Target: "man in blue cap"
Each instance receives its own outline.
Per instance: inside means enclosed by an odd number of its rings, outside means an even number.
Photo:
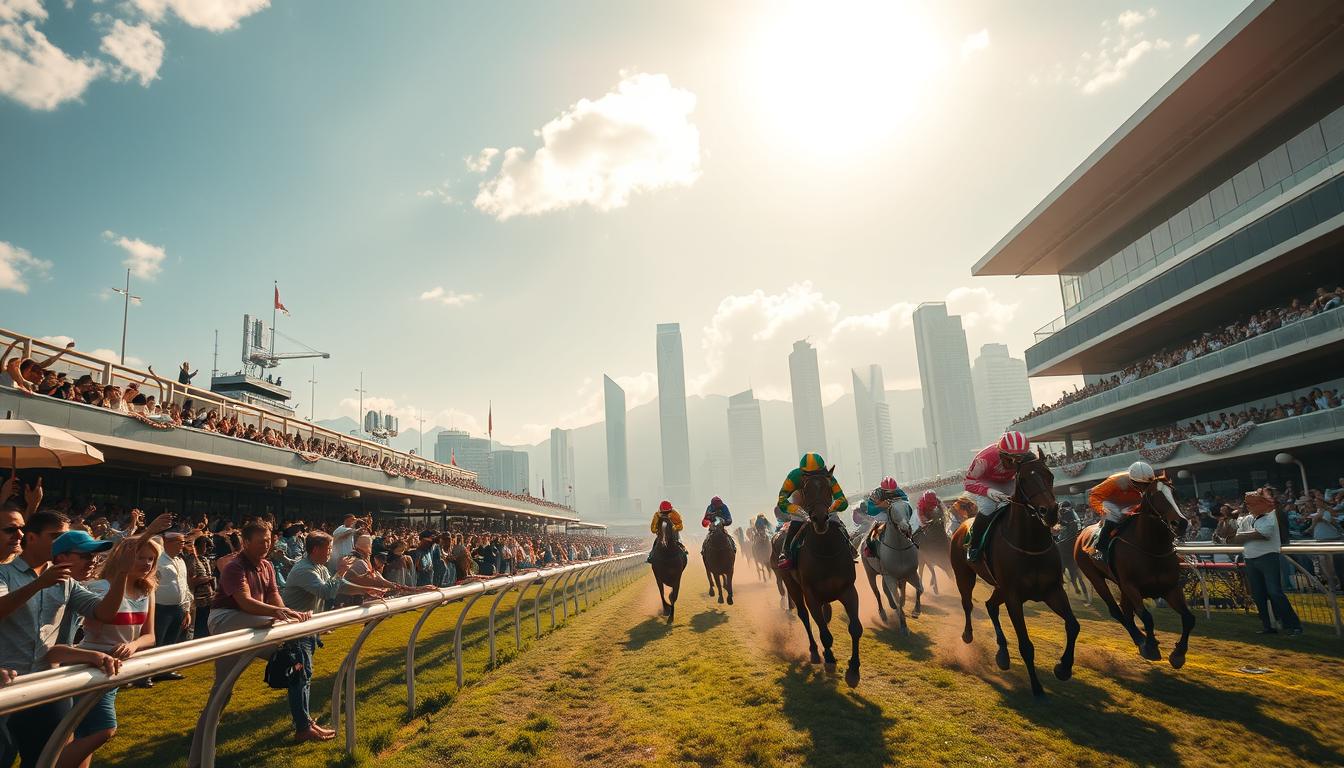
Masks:
[[[109,550],[114,546],[114,542],[98,540],[85,531],[70,530],[57,537],[51,545],[52,561],[59,564],[68,563],[72,566],[68,576],[78,582],[87,581],[96,555]]]

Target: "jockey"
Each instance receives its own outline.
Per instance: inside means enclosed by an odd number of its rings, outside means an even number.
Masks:
[[[701,522],[702,527],[709,528],[717,521],[721,522],[725,529],[732,523],[730,511],[720,497],[714,496],[707,507]],[[702,553],[704,552],[708,539],[702,545]],[[733,544],[730,535],[730,545]],[[733,550],[736,551],[736,545]]]
[[[808,453],[801,457],[799,467],[789,473],[781,486],[778,496],[775,511],[776,518],[782,523],[787,521],[788,527],[777,566],[782,569],[792,569],[798,543],[798,532],[808,519],[807,514],[791,499],[796,492],[801,490],[804,473],[826,471],[825,460],[817,453]],[[831,477],[831,490],[832,502],[829,509],[829,518],[844,530],[844,525],[837,513],[846,509],[848,503],[843,491],[837,481]]]
[[[706,508],[702,522],[702,527],[708,528],[713,525],[716,519],[722,521],[723,525],[726,527],[732,524],[732,518],[729,509],[719,496],[714,496]]]
[[[670,520],[675,531],[679,532],[683,530],[683,522],[681,516],[669,500],[663,500],[652,518],[650,525],[650,532],[656,535],[659,531],[660,524],[663,519]],[[653,548],[646,559],[646,563],[652,564]],[[656,538],[653,546],[657,544]]]
[[[756,530],[758,534],[769,540],[771,524],[763,513],[758,515],[751,525]]]
[[[1101,560],[1108,538],[1114,535],[1117,528],[1127,515],[1135,515],[1147,489],[1156,478],[1153,468],[1146,462],[1136,461],[1124,472],[1112,474],[1089,492],[1088,503],[1098,516],[1103,518],[1099,532],[1094,557]]]
[[[991,444],[976,455],[964,479],[964,497],[975,503],[977,513],[968,535],[970,541],[968,560],[973,562],[979,559],[985,523],[1002,505],[1007,503],[1015,490],[1018,466],[1032,455],[1029,440],[1019,431],[1008,431],[995,443]]]
[[[934,512],[940,508],[941,503],[936,493],[931,489],[923,492],[918,499],[916,506],[918,512],[916,529],[932,521]]]
[[[878,488],[874,489],[869,496],[857,505],[852,514],[854,521],[860,530],[868,533],[867,551],[869,555],[873,555],[872,542],[878,534],[878,524],[885,518],[890,521],[890,511],[894,501],[899,500],[908,503],[908,497],[904,490],[900,489],[896,480],[891,476],[883,478]]]

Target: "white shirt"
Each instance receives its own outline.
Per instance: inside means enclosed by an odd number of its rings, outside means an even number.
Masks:
[[[340,560],[352,553],[358,532],[356,528],[340,525],[332,532],[333,543],[331,556],[328,562],[328,567],[333,573]]]
[[[158,558],[158,584],[154,597],[156,605],[179,605],[186,609],[190,607],[193,599],[188,584],[185,562],[179,557],[173,557],[164,552]]]
[[[1277,524],[1276,514],[1272,511],[1254,519],[1247,531],[1254,530],[1267,538],[1263,540],[1259,539],[1248,540],[1243,546],[1243,555],[1247,560],[1272,553],[1280,552],[1280,541]]]

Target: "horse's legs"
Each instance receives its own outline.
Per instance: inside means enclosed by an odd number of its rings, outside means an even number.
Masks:
[[[681,572],[678,572],[670,582],[671,590],[669,597],[669,607],[667,615],[667,621],[669,625],[674,621],[675,605],[679,592],[681,576]]]
[[[1093,571],[1089,567],[1079,566],[1088,580],[1092,583],[1095,594],[1100,598],[1106,606],[1110,615],[1126,629],[1135,645],[1141,649],[1143,644],[1143,639],[1128,612],[1121,609],[1104,576],[1098,571]]]
[[[1061,585],[1045,598],[1044,602],[1058,615],[1065,621],[1066,643],[1064,651],[1054,669],[1055,676],[1060,680],[1067,680],[1071,678],[1074,659],[1075,642],[1080,630],[1079,623],[1073,613],[1068,598]]]
[[[884,588],[889,596],[897,594],[898,598],[893,600],[892,609],[896,613],[898,629],[903,636],[908,636],[905,611],[905,594],[904,583],[896,577],[884,574],[882,578]]]
[[[887,622],[886,610],[883,604],[882,596],[879,592],[877,585],[877,575],[864,560],[864,570],[873,593],[879,612],[880,621]]]
[[[914,573],[913,582],[915,593],[915,605],[911,615],[912,618],[918,618],[921,613],[921,598],[924,591],[921,575],[917,566]]]
[[[1002,630],[999,613],[1000,607],[1005,601],[1001,589],[996,587],[994,591],[984,604],[988,613],[995,631],[996,641],[998,648],[995,659],[1000,670],[1007,670],[1010,666],[1009,655],[1006,637]]]
[[[818,646],[813,634],[812,628],[805,602],[805,597],[800,586],[796,582],[790,581],[787,586],[788,598],[789,602],[796,611],[799,618],[804,627],[808,639],[809,649],[809,661],[813,664],[820,663],[822,659],[818,652]]]
[[[928,570],[932,590],[935,596],[940,595],[939,590],[937,576],[937,570],[935,566],[931,561],[925,564]]]
[[[829,629],[829,617],[826,604],[821,602],[812,594],[804,591],[804,600],[807,610],[817,625],[819,635],[821,640],[826,671],[834,672],[836,660],[832,649],[834,638]]]
[[[662,610],[662,614],[665,618],[670,612],[670,607],[666,599],[665,592],[665,583],[655,577],[658,589]]]
[[[708,560],[705,563],[705,570],[709,587],[708,596],[714,597],[716,593],[715,592],[716,580],[715,575],[711,570],[708,564]]]
[[[733,605],[733,587],[732,583],[733,575],[733,570],[731,567],[724,575],[724,581],[727,591],[727,605]]]
[[[973,603],[973,591],[977,578],[975,572],[967,564],[962,570],[954,567],[953,571],[960,596],[964,615],[964,627],[962,637],[964,643],[969,644],[973,641],[973,632],[971,618]]]
[[[1122,607],[1129,607],[1139,617],[1143,624],[1143,642],[1139,649],[1142,657],[1150,661],[1160,660],[1161,656],[1155,636],[1153,616],[1144,604],[1143,597],[1133,585],[1125,584],[1120,587],[1123,596]]]
[[[1006,602],[1007,611],[1018,638],[1019,652],[1028,673],[1033,695],[1038,696],[1044,696],[1044,691],[1039,681],[1034,664],[1034,647],[1027,632],[1022,605],[1020,601],[1013,599]]]
[[[882,574],[881,579],[884,594],[887,596],[889,607],[894,611],[898,609],[898,605],[896,600],[895,593],[891,586],[889,578],[886,574]]]
[[[846,683],[852,688],[858,685],[860,678],[860,660],[859,643],[863,630],[859,617],[858,594],[856,589],[852,585],[845,593],[840,596],[840,602],[844,606],[848,620],[848,628],[852,642],[851,656],[845,676]]]
[[[1169,657],[1169,662],[1173,668],[1180,669],[1184,663],[1190,634],[1196,623],[1196,618],[1187,605],[1182,587],[1178,584],[1171,589],[1165,598],[1168,604],[1181,616],[1182,624],[1182,634]]]

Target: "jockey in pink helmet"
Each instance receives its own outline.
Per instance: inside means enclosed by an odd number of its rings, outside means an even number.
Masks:
[[[908,496],[899,486],[894,477],[889,476],[882,479],[878,487],[871,492],[868,498],[857,504],[852,514],[858,533],[866,534],[869,544],[868,554],[872,557],[871,543],[878,530],[877,524],[889,518],[893,503],[908,503]]]
[[[920,496],[917,501],[916,506],[920,523],[922,524],[932,519],[933,513],[939,508],[941,503],[936,493],[932,490],[926,490]]]
[[[1029,441],[1020,431],[1008,431],[995,443],[991,444],[977,454],[973,460],[964,480],[964,497],[976,504],[977,512],[969,533],[969,543],[968,560],[974,562],[979,558],[984,527],[992,514],[1009,501],[1016,487],[1017,471],[1020,464],[1031,457],[1032,453]]]

